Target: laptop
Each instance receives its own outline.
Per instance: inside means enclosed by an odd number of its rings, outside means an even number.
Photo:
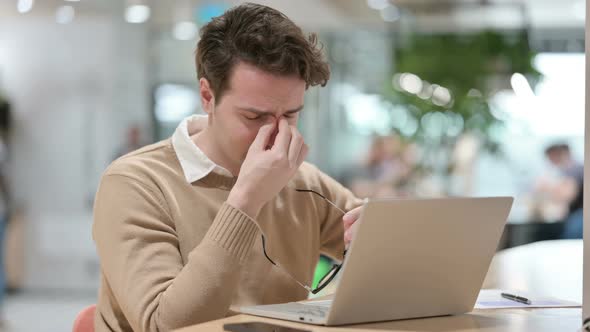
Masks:
[[[472,311],[489,266],[497,247],[513,201],[513,197],[483,197],[479,198],[389,199],[368,200],[357,223],[360,222],[344,261],[336,290],[331,299],[240,307],[242,313],[305,323],[330,326],[460,314]]]

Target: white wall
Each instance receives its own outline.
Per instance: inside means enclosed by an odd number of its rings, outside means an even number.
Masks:
[[[585,154],[584,161],[584,206],[590,206],[590,115],[590,97],[589,93],[590,83],[590,61],[586,56],[586,80],[585,107],[586,111],[585,124],[585,141],[584,148]],[[583,294],[583,319],[590,316],[590,215],[587,209],[584,210],[584,222],[583,233],[584,243]],[[586,55],[590,50],[590,24],[587,20],[586,25]],[[586,0],[586,17],[590,17],[590,1]]]
[[[70,25],[58,25],[49,18],[35,17],[15,17],[0,21],[0,88],[10,97],[14,107],[14,132],[11,161],[11,179],[17,200],[25,207],[27,216],[26,261],[26,287],[49,288],[95,289],[98,278],[97,260],[90,234],[92,199],[101,173],[123,141],[125,128],[133,122],[148,128],[150,121],[147,70],[148,48],[145,28],[125,24],[111,18],[91,17],[79,17]]]

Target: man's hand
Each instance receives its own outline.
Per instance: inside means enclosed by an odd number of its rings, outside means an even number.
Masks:
[[[275,122],[261,127],[256,138],[251,145],[244,161],[241,166],[237,181],[230,193],[227,202],[234,207],[239,209],[252,218],[256,218],[262,206],[279,193],[286,185],[306,158],[308,151],[308,147],[304,142],[303,137],[294,126],[289,126],[285,119],[280,119],[277,133],[273,146],[268,150],[267,148],[275,127]]]
[[[344,236],[345,246],[348,247],[358,226],[358,223],[356,223],[361,213],[363,206],[358,207],[349,211],[343,216],[344,231]]]

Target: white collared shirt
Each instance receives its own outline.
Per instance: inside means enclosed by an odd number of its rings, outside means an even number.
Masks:
[[[191,115],[180,122],[172,137],[172,145],[183,170],[185,178],[188,183],[192,183],[201,179],[213,171],[228,176],[233,176],[228,170],[216,164],[192,141],[191,137],[203,129],[207,126],[207,115]],[[188,123],[193,121],[198,121],[197,130],[193,132],[188,133]]]

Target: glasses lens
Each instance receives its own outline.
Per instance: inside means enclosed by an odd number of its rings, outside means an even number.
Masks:
[[[340,269],[341,265],[334,265],[328,273],[321,278],[316,288],[313,292],[311,293],[316,294],[328,285],[335,277]]]

